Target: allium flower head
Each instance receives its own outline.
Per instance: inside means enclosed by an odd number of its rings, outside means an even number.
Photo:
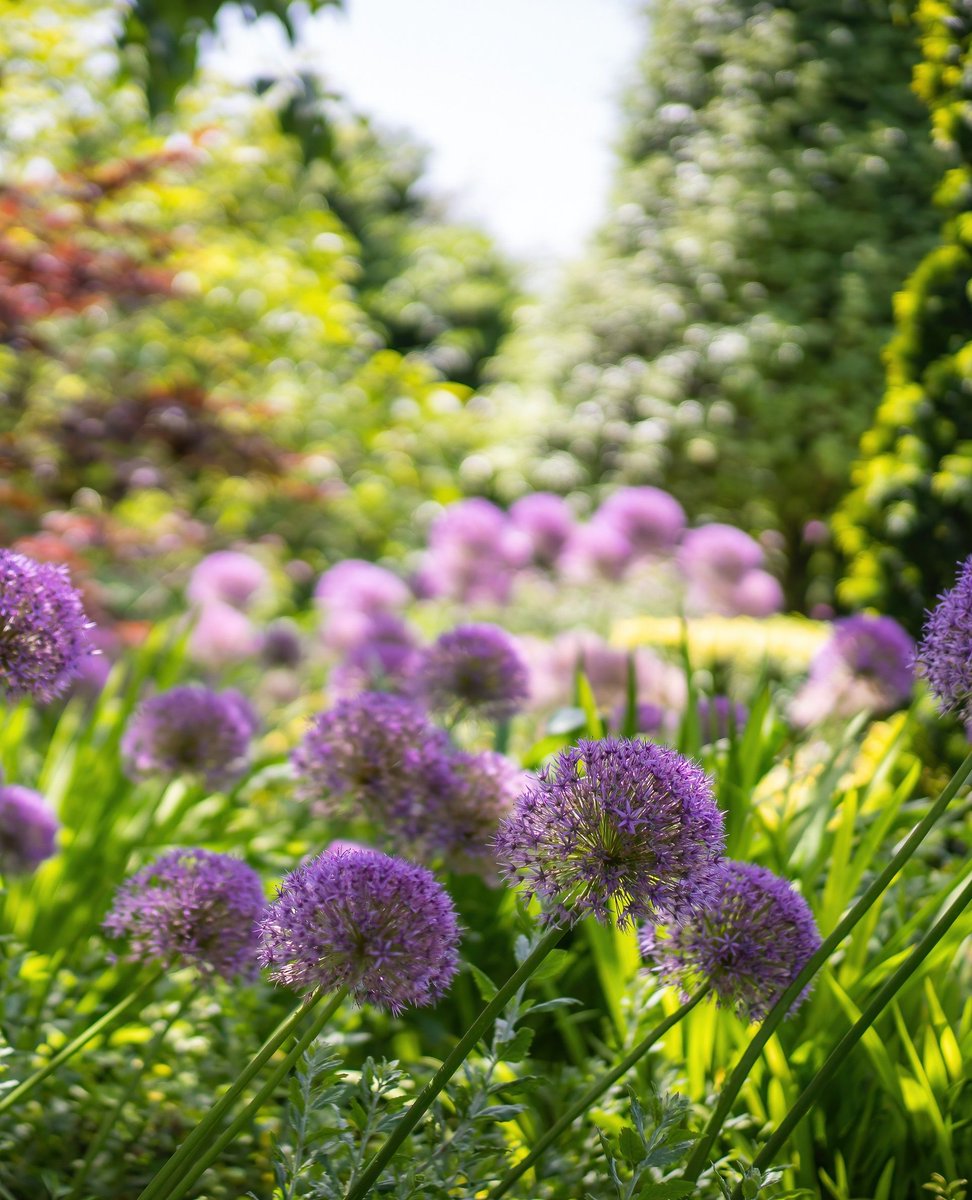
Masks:
[[[749,578],[763,563],[764,553],[760,544],[741,530],[729,525],[712,523],[687,531],[677,552],[677,563],[688,583],[686,603],[690,610],[698,612],[715,612],[725,615],[762,615],[767,606],[781,597],[768,581],[773,578],[762,571],[754,578]]]
[[[510,813],[517,798],[532,779],[519,765],[503,755],[492,751],[476,753],[455,752],[451,761],[453,783],[442,795],[439,803],[430,808],[419,852],[423,858],[442,857],[450,870],[481,875],[490,882],[497,881],[497,871],[494,845],[500,822]]]
[[[480,624],[459,626],[443,634],[424,654],[418,669],[417,688],[432,710],[442,712],[474,712],[488,720],[500,720],[511,716],[521,708],[528,698],[529,682],[527,667],[510,636],[496,625]]]
[[[543,566],[551,566],[555,564],[571,535],[575,522],[570,507],[563,498],[552,493],[536,492],[525,496],[515,502],[508,511],[512,525],[526,535],[531,545],[534,561]]]
[[[618,581],[623,577],[632,560],[634,553],[632,543],[621,530],[598,514],[587,524],[576,526],[563,552],[560,562],[564,576],[569,580],[580,583],[591,583],[599,580]]]
[[[31,872],[43,861],[54,854],[56,833],[59,827],[58,821],[42,796],[31,789],[18,785],[0,785],[0,874],[17,874]]]
[[[187,597],[194,605],[206,606],[212,603],[227,605],[237,609],[246,609],[269,584],[269,575],[264,566],[250,555],[235,551],[217,551],[202,559],[193,570],[186,591]]]
[[[212,787],[232,781],[246,769],[251,740],[257,726],[257,719],[247,700],[238,691],[230,690],[219,693],[202,686],[181,686],[159,694],[145,701],[133,715],[122,738],[121,752],[130,776],[198,774]]]
[[[396,612],[408,604],[411,594],[407,584],[389,570],[364,560],[349,559],[338,563],[322,575],[315,589],[314,596],[318,604],[328,610],[349,610],[369,615]]]
[[[299,628],[292,622],[286,619],[280,619],[270,623],[263,631],[260,648],[261,659],[268,666],[293,668],[300,663],[303,652]]]
[[[779,581],[765,570],[754,569],[746,572],[731,590],[730,605],[734,614],[759,618],[765,618],[782,610],[784,602],[783,591]]]
[[[364,816],[396,840],[405,843],[412,841],[428,807],[451,785],[451,745],[444,731],[432,725],[424,711],[410,700],[386,693],[364,692],[338,702],[333,708],[318,715],[291,757],[301,793],[326,815]]]
[[[49,563],[39,563],[24,555],[8,550],[0,550],[0,690],[13,700],[27,696],[45,703],[64,693],[73,679],[79,674],[81,661],[88,649],[85,631],[88,626],[80,595],[72,585],[65,567]]]
[[[342,695],[365,690],[407,691],[418,665],[420,654],[414,631],[400,618],[392,614],[379,614],[368,619],[367,632],[358,643],[348,649],[343,660],[332,674],[331,683]]]
[[[217,669],[232,663],[255,658],[259,653],[261,641],[259,632],[248,616],[233,606],[214,600],[201,607],[196,614],[189,640],[188,651],[194,661],[207,667]]]
[[[459,929],[453,904],[447,892],[427,869],[371,850],[345,846],[332,847],[286,877],[262,921],[260,959],[274,981],[304,992],[320,988],[332,992],[344,987],[358,1004],[370,1003],[397,1013],[407,1006],[431,1005],[446,991],[458,967]]]
[[[665,491],[652,487],[625,487],[613,492],[598,509],[597,520],[612,524],[625,536],[636,554],[655,556],[672,553],[682,535],[686,521],[685,512],[677,500]]]
[[[519,798],[510,817],[503,822],[497,840],[497,859],[509,878],[522,877],[528,892],[541,899],[553,919],[573,921],[589,913],[605,923],[614,915],[621,927],[633,920],[681,920],[711,901],[715,894],[715,867],[724,849],[723,818],[712,797],[710,783],[702,770],[673,750],[643,741],[610,738],[597,741],[581,741],[578,747],[564,751]]]
[[[250,867],[234,857],[198,849],[179,849],[168,852],[135,874],[120,886],[104,927],[111,936],[128,939],[131,959],[147,963],[154,961],[169,969],[193,965],[206,975],[218,974],[226,979],[257,974],[257,924],[267,907],[260,879]]]
[[[689,992],[706,983],[712,986],[721,1007],[729,1008],[748,1021],[762,1020],[822,942],[813,916],[804,899],[785,880],[756,865],[727,861],[720,866],[718,896],[709,908],[690,917],[684,924],[663,929],[647,926],[641,936],[642,951],[662,977]],[[807,986],[788,1011],[795,1012],[811,990]]]
[[[509,601],[516,572],[529,561],[531,554],[530,538],[511,523],[504,512],[484,498],[472,498],[450,505],[433,524],[421,573],[421,587],[427,596],[445,596],[464,603],[505,603]]]
[[[937,699],[942,713],[958,711],[965,721],[972,719],[972,555],[960,567],[955,586],[942,594],[936,607],[928,613],[915,661],[919,675],[925,678],[930,689]]]

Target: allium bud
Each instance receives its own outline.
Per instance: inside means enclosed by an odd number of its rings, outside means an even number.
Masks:
[[[527,891],[540,899],[552,920],[574,921],[590,913],[604,923],[614,916],[621,927],[635,920],[682,920],[715,897],[715,866],[724,850],[723,816],[713,799],[709,780],[700,768],[670,749],[639,740],[611,739],[584,742],[560,754],[520,796],[497,836],[497,860],[509,878],[522,878]]]
[[[427,869],[371,850],[333,846],[285,878],[261,925],[260,962],[270,968],[272,980],[302,992],[345,989],[358,1004],[370,1003],[397,1013],[407,1006],[432,1005],[446,991],[458,967],[459,928],[451,898]]]
[[[257,923],[267,908],[260,879],[252,869],[236,858],[199,849],[178,849],[167,853],[135,874],[120,887],[104,927],[111,936],[128,939],[130,957],[135,961],[156,962],[169,969],[195,965],[204,975],[217,974],[225,978],[256,975]]]
[[[59,827],[58,821],[42,796],[31,789],[18,785],[0,785],[0,874],[17,874],[31,872],[43,861],[54,854],[56,834]]]
[[[36,561],[16,552],[0,549],[0,690],[12,699],[28,696],[45,703],[64,693],[79,672],[82,659],[88,649],[85,631],[88,626],[80,595],[72,585],[65,567]]]
[[[756,865],[726,861],[719,867],[719,894],[710,907],[669,928],[646,927],[641,936],[642,952],[663,978],[679,986],[686,994],[703,984],[711,985],[721,1007],[730,1008],[748,1022],[762,1020],[822,942],[809,905],[785,880]],[[794,1013],[811,990],[807,986],[789,1010]]]

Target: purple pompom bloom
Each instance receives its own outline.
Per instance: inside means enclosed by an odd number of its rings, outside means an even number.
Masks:
[[[292,622],[286,619],[280,619],[271,623],[264,629],[261,641],[260,654],[262,660],[267,666],[293,668],[299,664],[303,653],[299,628]]]
[[[485,499],[473,498],[450,505],[437,519],[430,530],[428,547],[421,573],[421,586],[427,596],[445,596],[464,603],[505,603],[509,601],[516,572],[529,561],[531,550],[529,538],[511,523],[504,512]]]
[[[324,815],[364,816],[402,845],[413,842],[431,804],[451,786],[451,745],[444,731],[432,725],[425,712],[410,700],[384,693],[365,692],[339,702],[334,708],[318,715],[291,757],[301,793]]]
[[[189,640],[189,654],[195,662],[212,669],[218,669],[229,664],[255,658],[259,652],[261,641],[257,628],[245,614],[233,606],[213,600],[201,607],[196,615]]]
[[[358,1004],[370,1003],[397,1013],[406,1007],[433,1004],[446,991],[457,970],[459,929],[453,904],[447,892],[427,869],[371,850],[334,846],[287,876],[261,924],[260,962],[271,969],[271,979],[300,991],[346,989]]]
[[[761,576],[747,582],[747,576],[762,566],[764,554],[761,546],[746,533],[730,525],[711,523],[687,532],[678,550],[677,563],[689,584],[686,600],[687,607],[693,611],[714,612],[726,615],[738,615],[747,608],[765,607],[769,597],[760,595],[765,589],[765,582]]]
[[[522,707],[529,695],[529,679],[527,667],[510,636],[498,626],[482,624],[459,626],[445,633],[424,653],[418,670],[417,689],[432,710],[445,713],[460,714],[472,712],[488,720],[500,720],[510,717]]]
[[[571,535],[575,522],[569,506],[563,498],[552,493],[538,492],[523,497],[510,506],[509,517],[512,525],[529,539],[534,561],[540,565],[549,567],[555,564]]]
[[[202,776],[210,787],[230,782],[245,771],[249,758],[250,741],[257,727],[257,718],[247,700],[238,691],[230,690],[219,693],[202,686],[181,686],[159,694],[145,701],[131,719],[122,738],[121,751],[128,773],[135,778],[156,774],[170,775],[189,774]]]
[[[344,660],[335,670],[331,678],[332,685],[340,694],[351,694],[365,690],[407,691],[411,685],[420,657],[416,636],[410,627],[400,618],[391,614],[380,614],[367,618],[366,633],[359,642],[347,650]]]
[[[42,796],[34,790],[18,785],[0,785],[0,873],[17,874],[31,872],[43,861],[54,854],[56,833],[59,827],[58,821]]]
[[[89,649],[85,632],[89,626],[79,592],[72,586],[66,567],[47,563],[39,563],[24,555],[8,550],[0,550],[0,689],[13,699],[29,696],[38,701],[47,702],[64,693],[74,678],[78,676],[82,659]]]
[[[262,564],[247,554],[235,551],[217,551],[202,559],[194,569],[187,587],[187,596],[193,604],[204,607],[213,603],[230,606],[236,609],[246,609],[269,583],[268,573]]]
[[[611,524],[623,534],[637,555],[658,556],[672,553],[682,535],[686,521],[684,510],[676,499],[661,489],[646,486],[621,488],[608,497],[598,510],[596,521]]]
[[[621,530],[598,515],[587,524],[576,526],[561,557],[560,564],[564,575],[567,579],[579,583],[591,583],[599,580],[618,581],[623,577],[633,558],[634,553],[632,544]]]
[[[972,555],[960,567],[955,586],[942,594],[936,607],[928,613],[915,661],[918,673],[925,678],[930,689],[939,702],[940,711],[944,714],[957,710],[965,722],[972,720]]]
[[[552,766],[543,769],[536,784],[521,794],[510,817],[502,824],[497,840],[497,859],[509,878],[522,877],[528,891],[545,903],[552,919],[574,921],[589,913],[605,923],[614,915],[622,928],[633,920],[681,920],[708,903],[716,896],[716,866],[724,849],[723,816],[713,799],[709,780],[700,768],[672,750],[642,740],[610,739],[587,741],[560,753]]]
[[[322,575],[315,589],[314,596],[319,605],[328,610],[349,610],[370,615],[397,611],[408,604],[411,594],[407,584],[390,571],[368,561],[351,559],[340,562]]]
[[[104,927],[112,936],[129,939],[130,956],[134,961],[157,962],[167,969],[193,965],[207,976],[218,974],[226,979],[257,974],[257,924],[267,907],[260,879],[250,867],[234,857],[198,849],[176,849],[136,873],[120,887]]]
[[[719,1006],[730,1009],[747,1021],[762,1020],[822,942],[815,921],[806,901],[784,880],[763,867],[728,861],[720,865],[718,897],[709,908],[670,928],[646,927],[641,936],[642,951],[663,978],[679,986],[685,994],[706,983],[715,991]],[[809,984],[788,1010],[793,1014],[810,992]]]
[[[519,765],[503,755],[492,751],[476,753],[456,753],[451,760],[452,776],[451,785],[428,811],[425,830],[415,851],[424,859],[442,858],[446,867],[454,872],[479,874],[490,883],[498,881],[494,845],[500,822],[510,813],[517,798],[532,779]]]

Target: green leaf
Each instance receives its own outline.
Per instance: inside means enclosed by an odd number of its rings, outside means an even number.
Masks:
[[[645,1153],[645,1146],[643,1140],[633,1128],[625,1126],[621,1131],[618,1137],[618,1149],[621,1157],[631,1165],[636,1165],[643,1160]]]

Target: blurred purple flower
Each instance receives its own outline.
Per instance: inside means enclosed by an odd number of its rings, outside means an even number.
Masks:
[[[783,590],[778,580],[764,570],[756,569],[746,572],[730,592],[729,605],[735,614],[757,618],[765,618],[782,610],[784,602]]]
[[[623,577],[633,558],[633,547],[628,538],[615,526],[597,515],[587,524],[576,526],[561,556],[560,567],[565,578],[576,583],[593,583],[600,580],[617,581]]]
[[[262,640],[257,629],[244,613],[227,604],[214,600],[205,604],[199,609],[189,637],[188,649],[190,656],[195,662],[214,670],[233,663],[258,657]]]
[[[758,609],[771,599],[766,581],[761,575],[747,583],[745,578],[763,565],[764,553],[760,545],[744,532],[730,525],[711,523],[689,531],[685,534],[677,555],[677,563],[688,584],[686,607],[695,612],[714,612],[724,615],[739,615],[747,605]]]
[[[130,958],[144,963],[157,962],[168,970],[193,965],[205,976],[254,977],[257,972],[257,924],[267,907],[260,878],[249,866],[234,857],[198,849],[176,849],[137,872],[120,887],[103,928],[112,936],[129,939]]]
[[[637,556],[660,556],[672,553],[683,533],[686,521],[684,510],[677,500],[665,491],[654,487],[625,487],[614,492],[603,502],[597,512],[595,520],[599,527],[602,522],[613,526],[623,535]]]
[[[509,601],[516,573],[529,561],[531,550],[530,539],[512,524],[501,510],[485,499],[471,498],[453,504],[444,510],[431,528],[421,573],[421,585],[424,594],[431,597],[442,596],[465,603],[505,603]]]
[[[314,593],[315,601],[328,612],[352,611],[368,615],[393,613],[405,608],[412,596],[407,584],[391,571],[365,560],[349,559],[338,563],[321,576]]]
[[[4,785],[0,782],[0,874],[17,874],[31,872],[43,861],[55,854],[55,842],[60,823],[41,795],[32,789],[14,784]]]
[[[367,635],[347,651],[344,660],[331,675],[331,684],[338,693],[344,695],[366,690],[406,691],[414,685],[414,676],[420,661],[420,655],[415,634],[403,620],[391,614],[380,614],[368,619]]]
[[[416,689],[433,711],[455,714],[473,713],[487,720],[500,720],[510,717],[522,708],[530,692],[527,669],[512,638],[502,629],[494,625],[480,624],[459,626],[443,634],[424,653],[418,668]]]
[[[64,693],[80,672],[82,660],[88,652],[86,632],[89,626],[79,592],[72,586],[66,567],[40,562],[10,550],[0,550],[0,688],[12,701],[28,696],[40,702],[48,702]]]
[[[574,518],[569,506],[563,498],[551,493],[539,492],[524,496],[510,507],[509,516],[512,526],[524,534],[529,540],[532,550],[533,562],[545,567],[554,566],[571,535],[575,524]]]
[[[269,624],[263,631],[262,635],[260,653],[263,663],[272,667],[295,667],[300,663],[303,653],[300,632],[295,623],[285,619],[279,619]]]
[[[634,920],[683,920],[717,896],[715,866],[724,850],[723,817],[713,799],[709,780],[700,768],[670,749],[641,740],[611,739],[580,742],[578,747],[561,752],[517,801],[511,815],[502,823],[497,839],[497,860],[509,879],[522,878],[526,891],[540,900],[552,920],[575,921],[589,914],[606,923],[614,916],[622,927]]]
[[[638,701],[635,706],[635,732],[640,735],[657,733],[664,730],[669,723],[669,714],[660,706],[652,703]],[[627,702],[622,702],[615,707],[613,714],[613,724],[616,728],[620,728],[627,717],[628,709]]]
[[[433,860],[441,856],[446,867],[454,872],[479,874],[490,883],[498,882],[494,845],[500,822],[509,814],[515,801],[532,778],[519,765],[503,755],[492,751],[476,753],[456,752],[451,761],[452,783],[429,813],[418,854],[424,859]]]
[[[173,776],[183,774],[200,775],[210,787],[231,782],[244,772],[249,760],[250,742],[257,726],[257,718],[245,698],[234,689],[219,693],[201,686],[181,686],[156,695],[142,703],[130,720],[122,738],[121,751],[127,772],[134,778],[158,774]]]
[[[268,588],[269,578],[267,570],[259,561],[247,554],[235,551],[217,551],[202,559],[193,570],[186,591],[187,597],[194,606],[205,607],[214,603],[242,610],[248,608],[260,593]]]
[[[972,586],[972,555],[959,568],[955,586],[941,595],[935,608],[928,613],[915,660],[918,674],[925,679],[943,714],[957,711],[965,722],[972,720]]]
[[[270,968],[272,980],[302,992],[345,988],[359,1005],[370,1003],[397,1013],[407,1007],[434,1004],[449,987],[458,967],[459,929],[453,904],[447,892],[427,869],[375,851],[333,846],[285,878],[261,925],[260,962]]]
[[[706,983],[712,987],[720,1007],[728,1008],[750,1023],[764,1018],[822,942],[813,916],[804,899],[786,881],[760,866],[728,861],[719,866],[719,894],[710,907],[689,917],[684,924],[662,929],[648,925],[640,937],[643,955],[655,963],[654,969],[664,979],[680,987],[686,999],[691,991]],[[789,1013],[795,1012],[809,994],[810,984],[791,1005]]]

